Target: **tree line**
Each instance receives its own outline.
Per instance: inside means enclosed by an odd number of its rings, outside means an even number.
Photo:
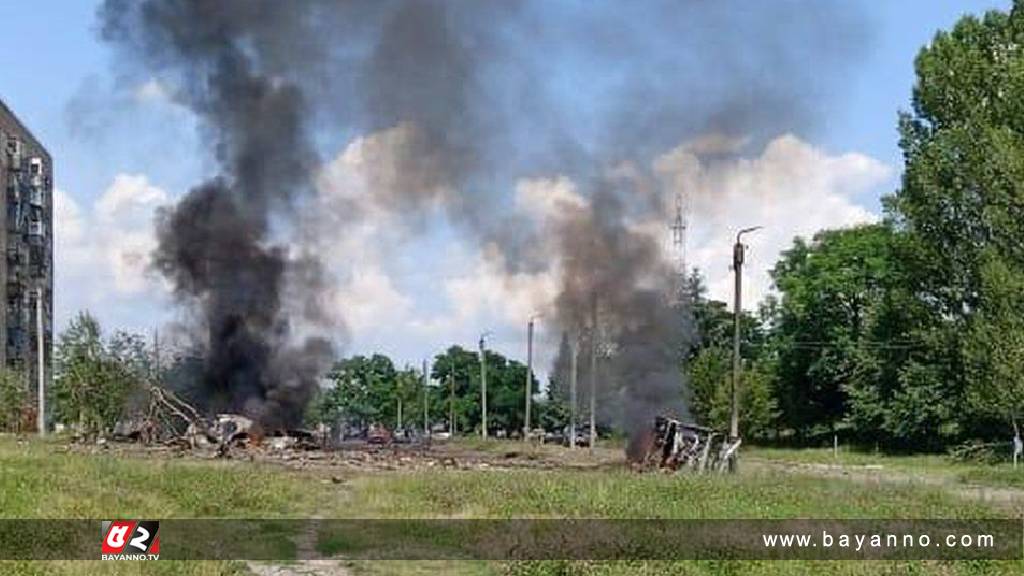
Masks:
[[[852,440],[889,449],[943,449],[968,441],[1006,439],[1018,429],[1024,406],[1024,98],[1024,2],[1017,0],[1010,11],[962,18],[951,31],[941,32],[917,55],[911,111],[900,114],[898,124],[905,169],[898,189],[884,198],[884,219],[877,224],[820,232],[809,240],[797,239],[770,271],[777,294],[763,302],[756,315],[745,316],[743,406],[746,435],[801,443],[816,442],[837,432]],[[724,304],[704,300],[698,274],[691,281],[696,322],[705,328],[684,369],[690,378],[694,410],[702,420],[720,425],[724,422],[723,381],[728,378],[728,346],[722,332]]]
[[[905,167],[899,187],[883,199],[884,216],[879,223],[821,232],[808,239],[797,238],[770,271],[775,290],[754,312],[742,314],[741,431],[746,438],[801,444],[829,441],[837,433],[846,440],[887,449],[941,450],[970,441],[1004,440],[1019,427],[1024,410],[1024,97],[1024,0],[1015,0],[1011,11],[964,17],[949,31],[941,32],[917,55],[911,110],[899,115],[898,126]],[[346,420],[360,425],[375,422],[398,425],[399,411],[407,422],[422,422],[424,398],[428,424],[446,423],[453,415],[458,432],[477,431],[481,427],[479,353],[455,345],[433,359],[428,379],[415,367],[398,367],[386,355],[356,356],[337,361],[309,412],[309,422]],[[121,332],[104,339],[94,318],[81,313],[59,338],[55,355],[55,410],[59,419],[87,429],[110,429],[144,384],[159,378],[142,337]],[[732,315],[724,303],[709,299],[699,270],[688,276],[681,319],[692,327],[693,339],[681,354],[681,377],[687,380],[686,401],[695,420],[726,429],[730,407]],[[525,365],[488,350],[489,428],[510,431],[523,428]],[[7,370],[0,379],[0,426],[15,430],[23,420],[29,388],[24,378]],[[564,383],[556,370],[546,398],[538,400],[534,421],[552,430],[568,422]]]

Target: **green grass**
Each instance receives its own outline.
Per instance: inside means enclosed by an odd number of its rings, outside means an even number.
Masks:
[[[415,517],[504,518],[508,517],[651,518],[985,518],[1005,516],[1006,512],[969,502],[938,488],[903,486],[875,486],[800,475],[750,474],[737,477],[703,476],[637,475],[624,472],[478,472],[474,471],[371,476],[354,479],[351,514],[366,517]],[[492,573],[518,575],[725,574],[799,574],[858,575],[881,574],[1018,574],[1024,567],[1020,562],[941,563],[937,562],[698,562],[531,562],[486,564]],[[417,563],[354,563],[356,569],[373,574],[412,574]],[[445,573],[477,574],[482,568],[478,562],[448,566]],[[321,542],[327,552],[332,550],[330,536]]]
[[[338,491],[312,477],[270,466],[230,460],[208,462],[178,459],[143,459],[121,458],[105,454],[89,455],[58,451],[64,447],[37,442],[17,443],[8,437],[0,439],[0,518],[98,518],[121,517],[132,518],[215,517],[219,518],[302,517],[322,509]]]
[[[21,443],[0,435],[0,518],[200,517],[306,517],[393,518],[414,517],[519,518],[526,517],[629,518],[971,518],[1007,516],[1008,511],[963,499],[941,486],[875,485],[809,475],[746,471],[738,477],[638,474],[617,470],[594,471],[484,470],[349,475],[345,485],[327,481],[326,473],[302,472],[242,461],[198,461],[191,459],[139,459],[69,453],[56,443]],[[831,576],[881,574],[961,575],[1024,573],[1021,562],[944,563],[834,562],[517,562],[351,562],[353,574],[417,576],[428,573],[538,575],[696,574],[701,575],[762,574],[827,574]],[[41,574],[151,574],[184,575],[247,574],[242,563],[161,561],[144,565],[88,562],[0,562],[0,574],[18,576]],[[948,470],[951,463],[929,457],[885,458],[882,465],[926,471]],[[750,450],[753,457],[814,463],[823,451],[770,451]],[[982,483],[1015,485],[1002,467],[964,469]],[[878,464],[873,455],[850,455],[849,463]],[[321,539],[321,546],[330,549],[330,536]]]
[[[816,448],[794,449],[745,446],[741,449],[743,458],[751,458],[805,464],[815,464],[853,466],[881,466],[899,470],[934,471],[948,470],[952,466],[957,465],[954,461],[943,455],[901,455],[897,456],[840,447],[837,458],[831,448]]]
[[[1011,464],[999,464],[985,467],[979,466],[959,471],[957,478],[963,483],[997,487],[1024,489],[1024,465],[1014,470]]]
[[[969,502],[936,488],[905,486],[876,486],[808,476],[773,474],[747,474],[738,476],[649,474],[639,475],[623,471],[597,472],[557,472],[527,471],[449,472],[370,476],[357,478],[350,483],[354,491],[348,513],[370,517],[474,517],[508,518],[517,517],[654,518],[782,518],[805,517],[838,518],[948,518],[1000,516],[1004,513]]]
[[[785,449],[754,447],[744,449],[743,456],[747,458],[782,463],[809,464],[859,468],[871,467],[883,471],[891,471],[918,476],[925,476],[937,480],[960,484],[981,486],[993,488],[1015,488],[1024,489],[1024,463],[1014,470],[1011,463],[991,464],[959,461],[944,455],[920,455],[898,456],[856,450],[840,449],[837,458],[831,449],[822,448],[806,449]]]
[[[0,436],[0,518],[102,519],[107,518],[186,518],[209,517],[225,518],[306,517],[316,513],[332,514],[344,497],[339,488],[311,476],[246,462],[226,461],[197,462],[178,459],[144,459],[120,458],[102,453],[90,455],[67,452],[62,445],[48,442],[19,442],[9,436]],[[58,574],[89,576],[96,574],[218,575],[247,574],[243,564],[235,562],[152,562],[146,564],[74,561],[70,562],[0,562],[0,574],[15,576]]]

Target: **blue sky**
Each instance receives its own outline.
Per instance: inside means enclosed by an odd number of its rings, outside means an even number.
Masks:
[[[110,263],[125,254],[104,252],[122,242],[138,251],[147,246],[147,224],[154,206],[172,201],[212,167],[199,148],[193,120],[187,112],[162,99],[158,87],[139,84],[132,90],[122,89],[109,48],[98,40],[94,15],[98,2],[53,0],[0,1],[0,20],[8,24],[0,38],[0,96],[48,147],[55,160],[56,185],[65,196],[55,224],[59,238],[57,260],[57,324],[63,326],[76,309],[89,308],[108,326],[147,331],[174,317],[158,281],[142,282]],[[878,210],[880,195],[896,186],[901,162],[895,128],[897,111],[909,107],[914,55],[940,28],[948,28],[961,14],[1008,8],[1010,0],[967,0],[958,2],[858,0],[866,17],[867,42],[835,94],[822,104],[825,119],[813,132],[779,140],[751,159],[764,173],[774,174],[785,158],[809,158],[836,171],[810,175],[847,196],[835,220],[822,220],[825,225],[848,223]],[[474,263],[474,246],[461,245],[450,229],[440,224],[384,271],[366,257],[366,270],[357,264],[342,273],[352,299],[369,298],[363,307],[350,313],[365,320],[349,321],[350,351],[364,352],[379,348],[410,362],[452,340],[471,345],[481,330],[493,329],[495,346],[509,354],[521,356],[522,327],[510,320],[531,303],[515,303],[513,312],[501,311],[506,302],[489,300],[478,294],[487,287],[459,280],[488,274]],[[695,229],[694,261],[719,258],[717,249],[699,244],[718,240]],[[368,327],[382,313],[397,314],[388,329]],[[716,267],[708,272],[714,292],[724,272]],[[87,242],[85,238],[102,227],[110,228],[99,241]],[[777,255],[777,250],[764,248],[762,269]],[[595,104],[584,96],[570,105],[584,109]],[[460,294],[475,303],[454,305]],[[791,230],[781,230],[779,242],[792,237]],[[715,180],[729,182],[735,175],[722,173]],[[339,149],[322,151],[328,159],[340,153]],[[847,189],[841,179],[860,182]],[[331,144],[344,147],[346,135]],[[516,301],[516,294],[505,294],[507,301]],[[763,269],[754,281],[764,283]],[[744,171],[752,163],[735,166]]]

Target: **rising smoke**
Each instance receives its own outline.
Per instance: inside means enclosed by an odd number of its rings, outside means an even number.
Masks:
[[[442,205],[449,221],[499,259],[508,272],[558,269],[561,284],[550,315],[569,338],[587,342],[599,317],[602,357],[598,385],[604,395],[622,398],[620,414],[605,416],[627,425],[646,424],[652,414],[681,406],[679,354],[688,331],[671,303],[673,268],[664,256],[661,239],[641,228],[643,222],[666,221],[674,193],[647,168],[655,153],[706,133],[764,139],[782,131],[811,130],[824,94],[844,71],[837,65],[862,43],[858,17],[836,3],[765,3],[695,0],[606,3],[407,1],[107,0],[100,12],[104,38],[122,48],[123,62],[169,87],[174,98],[197,114],[220,174],[194,189],[161,219],[155,263],[207,335],[205,384],[219,406],[243,410],[270,422],[297,419],[332,351],[323,338],[296,339],[294,326],[328,318],[313,304],[326,287],[314,251],[300,249],[319,161],[314,144],[397,129],[404,136],[377,150],[365,174],[368,196],[332,215],[332,226],[354,221],[368,204],[387,211],[413,227],[423,226],[428,207]],[[583,200],[541,224],[511,209],[516,179],[562,175],[572,180]]]

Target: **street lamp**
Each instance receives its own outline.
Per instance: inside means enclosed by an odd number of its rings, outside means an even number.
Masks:
[[[764,228],[762,225],[742,229],[737,233],[733,251],[733,266],[735,282],[734,299],[734,328],[733,351],[733,364],[731,390],[731,403],[730,436],[733,440],[739,437],[738,428],[738,391],[741,365],[740,352],[741,295],[742,291],[742,269],[745,253],[745,248],[741,240],[742,235]]]

